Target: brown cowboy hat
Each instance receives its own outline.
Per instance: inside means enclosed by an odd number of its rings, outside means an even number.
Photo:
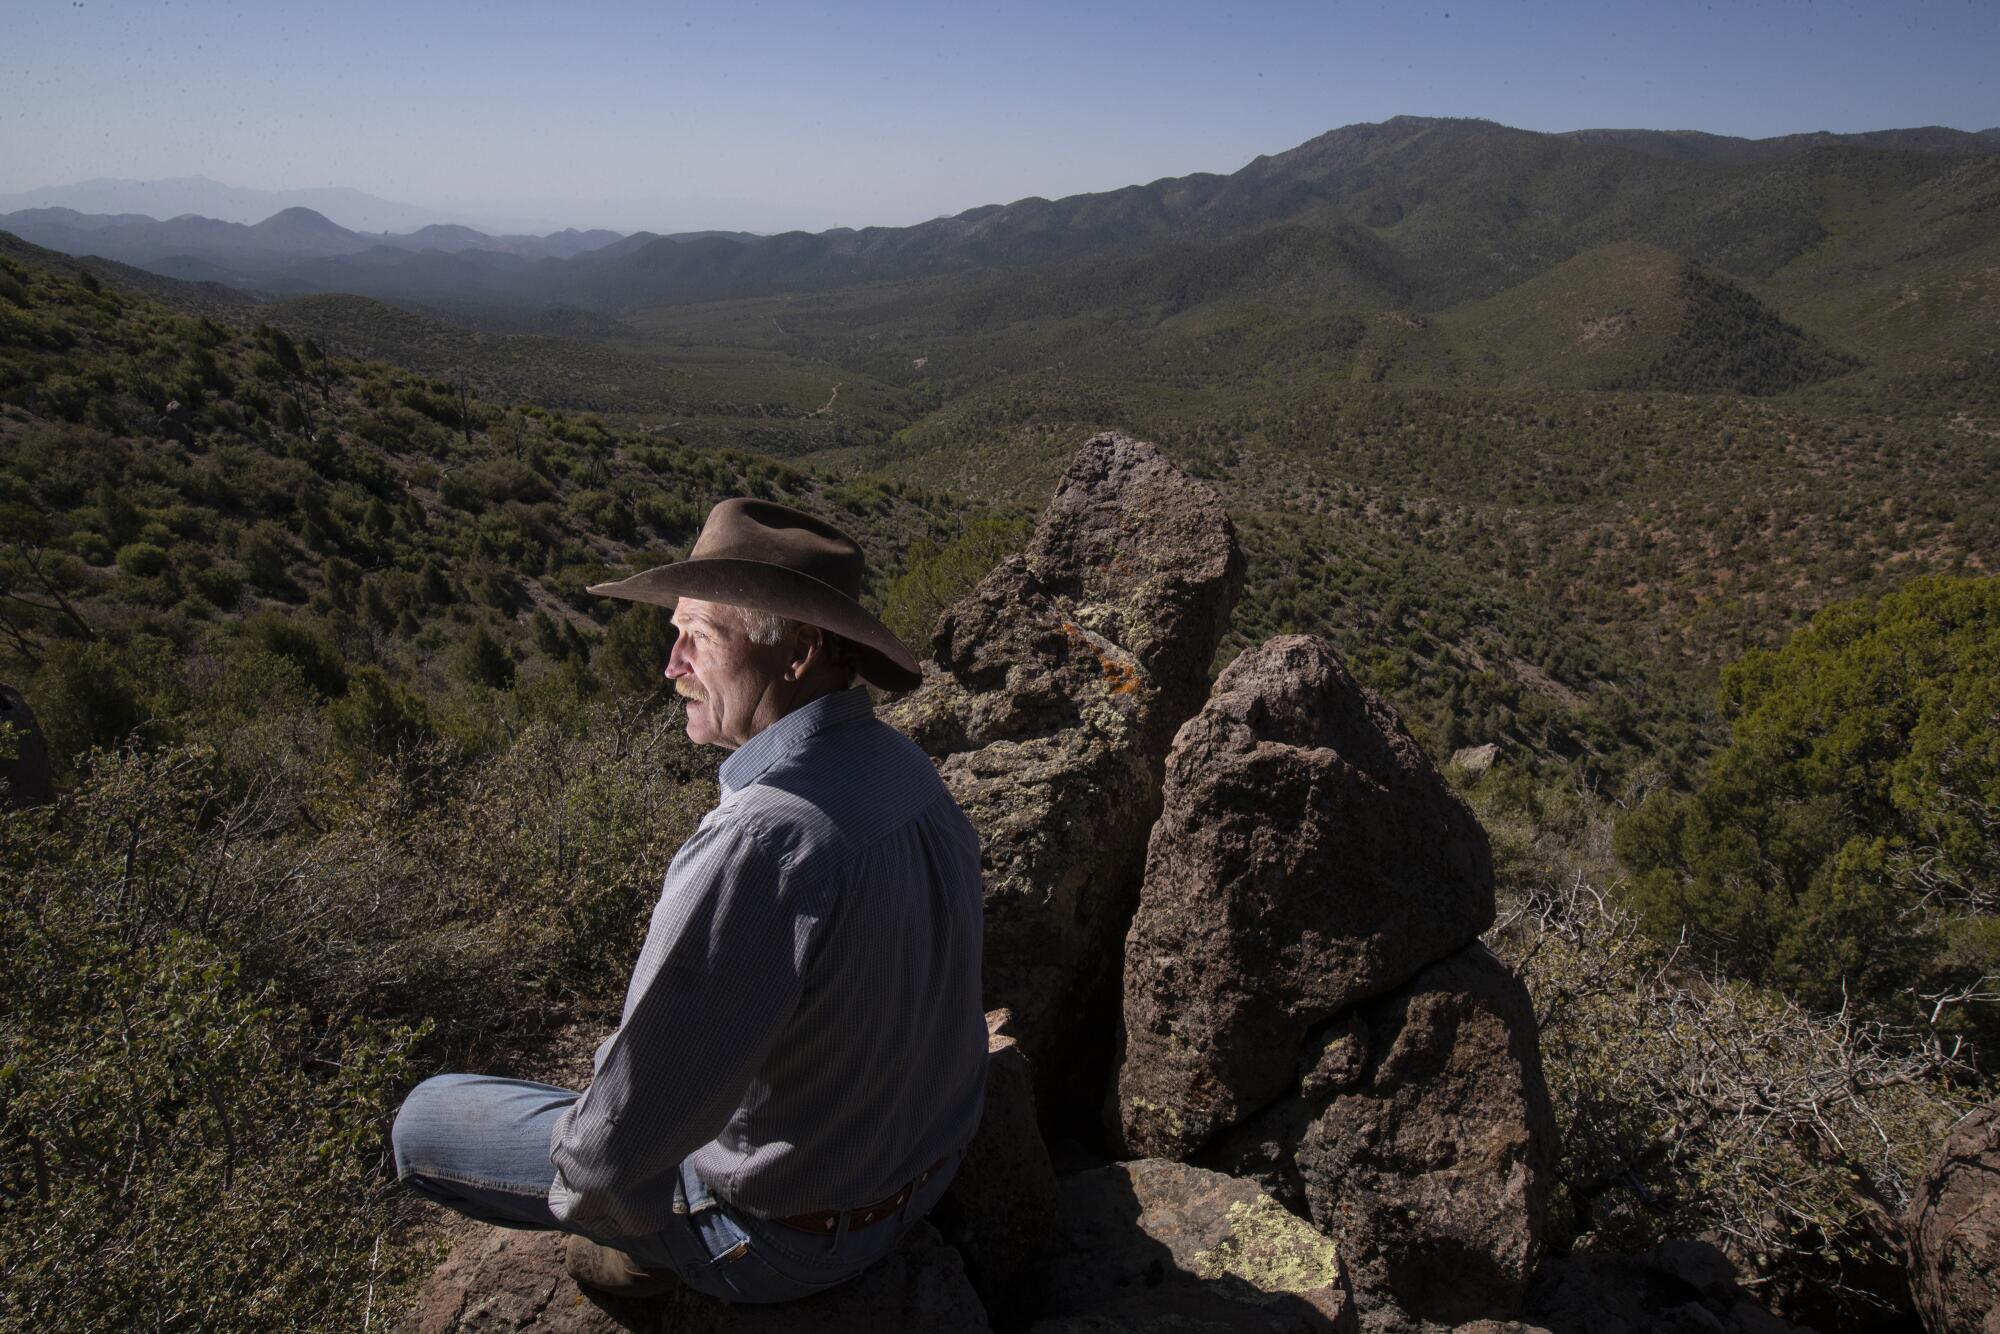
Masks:
[[[719,502],[709,514],[687,560],[651,569],[626,579],[590,586],[590,593],[671,607],[681,596],[764,611],[821,628],[850,641],[857,649],[858,668],[865,681],[889,691],[907,690],[919,684],[922,675],[914,658],[893,633],[859,603],[866,561],[858,544],[832,525],[803,512],[762,500],[734,498]]]

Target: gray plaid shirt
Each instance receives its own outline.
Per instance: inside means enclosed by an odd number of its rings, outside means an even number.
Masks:
[[[971,1138],[982,1106],[987,1038],[981,1008],[982,895],[977,837],[924,753],[874,716],[867,691],[859,687],[817,699],[757,734],[721,764],[722,799],[672,861],[627,993],[620,1027],[597,1049],[594,1079],[552,1133],[550,1207],[558,1218],[601,1235],[645,1235],[668,1225],[683,1158],[718,1197],[757,1217],[857,1207],[882,1199]]]

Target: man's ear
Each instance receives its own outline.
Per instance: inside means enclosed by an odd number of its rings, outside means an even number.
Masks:
[[[802,624],[798,626],[786,670],[786,679],[793,681],[805,680],[825,659],[830,647],[826,632],[816,626]]]

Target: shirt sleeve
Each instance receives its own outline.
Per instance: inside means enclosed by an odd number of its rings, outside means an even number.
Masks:
[[[630,986],[620,1027],[598,1050],[594,1078],[580,1099],[560,1117],[552,1133],[550,1207],[558,1220],[601,1235],[636,1235],[657,1230],[670,1212],[679,1164],[696,1149],[718,1136],[740,1109],[762,1100],[752,1084],[770,1049],[797,1007],[802,988],[801,973],[817,905],[801,901],[807,890],[745,820],[717,810],[674,857]]]

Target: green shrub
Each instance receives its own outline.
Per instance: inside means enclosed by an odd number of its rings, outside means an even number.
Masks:
[[[117,553],[116,562],[122,573],[143,578],[165,575],[171,568],[171,562],[166,551],[155,545],[144,542],[135,542],[120,548]]]
[[[911,544],[901,572],[889,582],[884,598],[883,621],[900,639],[922,656],[939,614],[981,580],[1004,557],[1023,548],[1032,529],[1025,520],[982,519],[971,524],[963,535],[941,548],[923,537]]]
[[[243,564],[230,560],[223,560],[191,573],[188,581],[198,593],[221,610],[229,610],[234,608],[248,579],[248,570]]]
[[[346,695],[329,706],[327,717],[332,741],[341,754],[364,771],[382,760],[405,758],[432,735],[427,710],[422,701],[389,679],[378,667],[362,667],[349,676]]]
[[[86,643],[61,643],[52,648],[34,680],[31,699],[49,743],[51,756],[65,767],[90,747],[112,747],[123,740],[147,717],[139,687],[123,655],[107,642],[97,641]]]
[[[114,559],[114,552],[109,542],[100,534],[87,529],[78,529],[67,535],[63,544],[78,556],[92,564],[100,566],[111,564]]]
[[[395,1248],[381,1264],[380,1241],[395,1219],[379,1155],[381,1124],[410,1078],[407,1056],[419,1034],[410,1028],[357,1022],[328,1025],[245,972],[226,944],[185,927],[200,899],[186,895],[188,867],[212,862],[219,848],[196,754],[106,758],[63,808],[0,815],[0,941],[12,973],[0,1005],[0,1145],[11,1187],[0,1217],[0,1325],[8,1329],[347,1330],[421,1269],[421,1251]]]
[[[512,688],[515,678],[515,664],[507,649],[484,625],[480,625],[463,641],[454,655],[453,666],[457,675],[474,684],[501,690]]]
[[[340,655],[322,629],[306,619],[266,611],[243,622],[241,642],[247,647],[286,659],[297,666],[304,681],[323,698],[334,698],[348,689],[348,675]]]
[[[592,663],[615,689],[638,693],[651,692],[665,688],[664,669],[676,635],[668,608],[633,602],[618,611],[610,620]]]
[[[281,595],[296,590],[290,575],[290,560],[287,541],[282,529],[268,522],[262,522],[244,532],[238,542],[237,555],[247,569],[251,580],[266,592]]]
[[[2000,578],[1929,577],[1883,598],[1828,607],[1780,652],[1753,651],[1724,675],[1723,700],[1732,736],[1692,795],[1657,794],[1618,827],[1617,850],[1637,876],[1633,897],[1649,928],[1664,939],[1688,931],[1699,949],[1741,977],[1777,984],[1812,1005],[1833,1010],[1852,997],[1912,1019],[2000,971],[1984,924],[2000,912],[2000,824],[1992,816],[2000,806]],[[2000,1035],[1990,1001],[1942,1007],[1943,1017]]]

